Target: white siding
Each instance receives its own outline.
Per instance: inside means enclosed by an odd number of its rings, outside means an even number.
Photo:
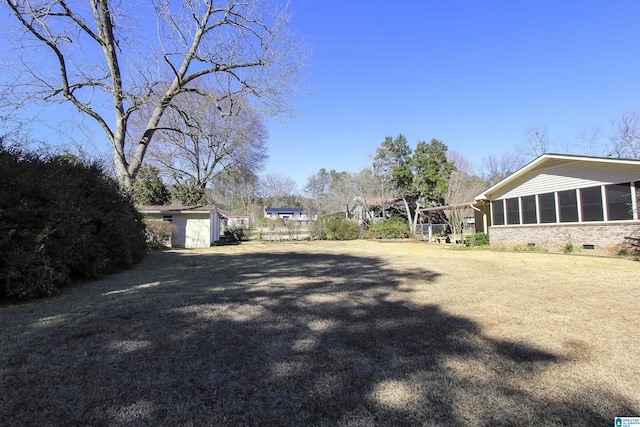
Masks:
[[[206,218],[186,218],[185,237],[185,248],[207,248],[210,246],[211,236],[210,218],[206,217]]]
[[[557,163],[548,167],[542,167],[522,176],[511,185],[491,195],[491,199],[508,198],[581,188],[590,187],[605,184],[632,182],[640,179],[640,165],[626,165],[576,161],[566,161],[568,162]]]
[[[176,227],[176,231],[173,235],[172,240],[172,247],[185,247],[186,241],[186,223],[187,217],[183,215],[178,214],[174,214],[173,217],[172,222]]]

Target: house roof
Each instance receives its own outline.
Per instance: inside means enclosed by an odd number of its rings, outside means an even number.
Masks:
[[[265,208],[265,212],[272,213],[301,213],[310,211],[308,209],[300,208]],[[313,209],[312,208],[311,212],[317,212],[317,210]]]
[[[148,205],[139,207],[138,210],[143,213],[151,213],[174,214],[179,213],[202,212],[202,213],[214,211],[224,215],[224,212],[220,211],[215,205],[195,206],[169,205]]]
[[[353,200],[361,202],[366,205],[369,206],[380,206],[397,202],[401,200],[403,200],[399,198],[369,198],[357,197]]]
[[[548,153],[540,156],[512,174],[489,188],[475,197],[475,201],[489,200],[491,195],[518,181],[522,176],[535,169],[545,166],[558,165],[567,162],[573,162],[577,161],[586,162],[591,162],[595,164],[607,164],[630,165],[635,165],[640,166],[640,159],[630,159],[602,157],[562,154]]]

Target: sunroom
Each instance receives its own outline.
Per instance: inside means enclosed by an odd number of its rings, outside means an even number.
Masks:
[[[640,159],[619,159],[552,154],[545,154],[475,198],[477,229],[489,232],[491,244],[522,244],[548,246],[580,245],[586,249],[621,246],[637,242],[640,225],[639,209],[640,187]]]

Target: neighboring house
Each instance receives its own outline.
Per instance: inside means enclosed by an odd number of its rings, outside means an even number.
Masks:
[[[265,208],[265,217],[274,220],[280,218],[282,218],[286,224],[292,221],[298,225],[307,225],[311,222],[316,221],[319,213],[315,210],[308,211],[308,209],[300,208]]]
[[[160,220],[171,221],[176,227],[176,231],[172,237],[171,242],[171,247],[196,248],[207,248],[219,242],[222,231],[222,222],[223,214],[214,206],[201,206],[197,207],[183,206],[167,205],[165,206],[144,206],[138,209],[146,218]]]
[[[393,212],[396,212],[395,204],[402,200],[397,198],[371,198],[355,197],[353,204],[353,217],[357,218],[360,224],[364,222],[374,223],[389,218]]]
[[[237,228],[250,229],[250,216],[236,216],[226,215],[226,227],[231,228]]]
[[[530,244],[557,248],[569,245],[591,249],[621,246],[639,242],[640,222],[639,206],[640,190],[640,160],[554,154],[544,154],[503,180],[491,187],[475,198],[476,220],[476,230],[488,232],[491,244]]]

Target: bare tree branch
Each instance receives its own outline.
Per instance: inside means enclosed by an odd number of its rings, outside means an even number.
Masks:
[[[7,37],[16,48],[17,62],[8,57],[3,68],[12,76],[6,80],[22,89],[20,95],[0,107],[17,106],[36,99],[46,104],[69,102],[98,123],[113,146],[116,171],[123,186],[130,189],[155,134],[162,125],[162,117],[181,95],[188,92],[211,99],[217,107],[217,114],[227,116],[234,115],[234,102],[239,99],[251,104],[254,110],[277,116],[288,114],[287,96],[295,91],[299,71],[309,52],[286,28],[290,15],[286,6],[280,10],[277,0],[180,1],[176,0],[157,0],[147,3],[129,3],[112,0],[90,0],[86,3],[63,0],[4,0],[14,16],[14,30],[23,29],[20,37]],[[128,129],[130,119],[145,114],[145,129],[133,140]],[[49,72],[51,66],[56,66],[56,77]],[[148,31],[155,24],[155,31]]]

